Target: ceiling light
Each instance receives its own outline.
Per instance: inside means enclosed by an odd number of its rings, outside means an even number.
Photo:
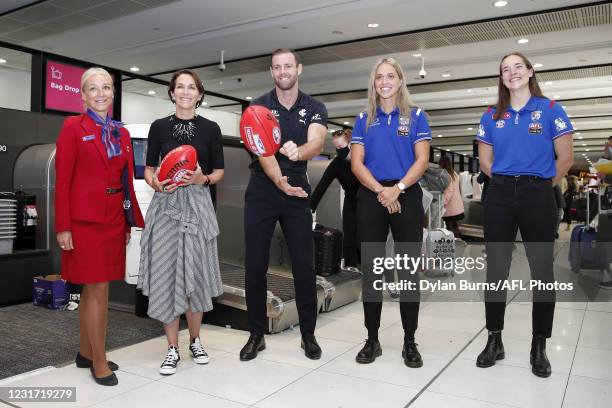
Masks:
[[[377,23],[369,23],[368,26],[368,28],[375,28],[379,27],[379,24]]]
[[[558,99],[562,96],[559,95],[553,95],[553,99]]]
[[[578,135],[582,135],[581,134],[580,132],[578,132],[574,134]]]
[[[442,134],[438,134],[438,135],[436,136],[440,138],[444,136]]]
[[[6,59],[0,58],[0,64],[3,64],[7,62],[7,60]]]
[[[141,71],[140,70],[140,68],[136,66],[132,66],[131,68],[130,66],[130,71],[135,72]]]
[[[554,83],[550,81],[546,81],[544,84],[544,85],[549,86],[553,84]]]
[[[246,96],[245,100],[246,99],[247,100],[251,100],[254,99],[250,96]]]
[[[471,130],[470,131],[474,129],[472,127],[468,127],[467,130]]]
[[[519,44],[525,44],[529,42],[530,41],[526,38],[521,38],[516,42]]]
[[[496,1],[492,4],[496,7],[505,7],[508,3],[507,1],[503,0],[499,0],[497,1]]]
[[[472,89],[468,89],[467,92],[470,93],[472,92]]]
[[[543,67],[543,64],[541,63],[535,63],[533,66],[533,68],[539,68]]]
[[[582,143],[582,146],[587,146],[587,144],[586,143]]]
[[[347,121],[343,122],[344,125],[348,125],[351,124]]]
[[[446,151],[450,152],[450,149],[446,149]]]
[[[419,58],[423,55],[420,53],[415,53],[411,55],[416,58]]]
[[[205,101],[203,101],[201,105],[206,105],[209,104]]]
[[[583,137],[581,136],[579,136],[578,139],[583,139]]]
[[[450,73],[446,72],[442,74],[441,73],[441,77],[446,78],[450,77],[451,75]]]
[[[587,152],[591,150],[589,149],[585,149],[586,152],[587,150]]]
[[[155,95],[156,93],[156,91],[152,90],[148,91],[148,94],[151,95]]]

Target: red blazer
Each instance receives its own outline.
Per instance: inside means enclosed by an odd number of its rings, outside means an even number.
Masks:
[[[104,223],[106,200],[110,197],[106,192],[106,188],[110,187],[107,153],[101,139],[101,128],[86,114],[66,118],[56,143],[55,167],[56,171],[55,194],[55,232],[71,231],[71,220]],[[144,221],[135,194],[133,184],[134,170],[132,145],[129,133],[126,128],[120,128],[120,141],[122,150],[128,157],[128,175],[129,193],[135,221],[138,227],[144,227]],[[126,231],[130,231],[129,225]]]

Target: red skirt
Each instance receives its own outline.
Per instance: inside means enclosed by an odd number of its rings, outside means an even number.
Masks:
[[[71,224],[71,228],[74,250],[68,251],[62,251],[61,265],[61,272],[62,278],[72,283],[86,284],[111,281],[124,279],[126,259],[126,222],[112,224],[77,221],[73,220]]]

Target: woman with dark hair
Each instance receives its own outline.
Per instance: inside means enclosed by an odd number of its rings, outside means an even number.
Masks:
[[[197,74],[190,70],[181,70],[174,73],[170,82],[168,93],[176,108],[176,113],[155,121],[151,126],[148,137],[145,181],[156,191],[146,214],[146,227],[142,234],[140,268],[137,285],[149,299],[148,316],[162,321],[168,342],[168,352],[158,372],[163,375],[174,374],[180,359],[178,343],[179,317],[185,312],[190,334],[189,349],[196,364],[206,364],[210,360],[200,341],[200,330],[203,314],[213,308],[212,298],[221,295],[222,289],[216,241],[219,230],[210,192],[210,186],[220,181],[224,174],[224,163],[221,131],[216,123],[198,115],[196,110],[202,103],[204,96],[204,88]],[[171,150],[181,145],[191,145],[197,150],[198,164],[196,170],[187,172],[182,181],[185,185],[180,187],[168,180],[160,181],[157,176],[159,160]]]
[[[126,246],[130,239],[131,225],[143,227],[144,223],[133,188],[133,155],[129,133],[120,122],[112,120],[109,112],[114,101],[114,88],[112,76],[103,68],[90,68],[81,76],[81,94],[86,110],[82,115],[67,117],[56,143],[55,219],[56,239],[62,251],[61,262],[61,277],[72,284],[83,284],[79,307],[80,345],[75,361],[78,368],[89,368],[97,384],[108,386],[118,385],[118,380],[113,371],[119,370],[117,364],[107,360],[105,348],[108,312],[108,301],[109,281],[121,280],[125,277]]]
[[[332,135],[332,142],[336,149],[337,155],[327,167],[312,194],[310,202],[311,211],[316,211],[318,205],[327,189],[334,179],[338,179],[345,193],[342,210],[343,246],[343,255],[345,262],[345,266],[352,267],[358,267],[360,262],[357,238],[357,202],[356,195],[360,183],[351,171],[351,155],[349,144],[351,140],[351,129],[343,129],[334,132]]]
[[[578,195],[579,189],[576,176],[571,176],[567,175],[567,189],[564,194],[564,198],[566,206],[566,210],[564,212],[562,222],[566,222],[566,231],[570,230],[572,219],[572,212],[569,210],[574,206],[574,201]]]
[[[447,229],[453,232],[455,238],[460,238],[460,233],[458,225],[458,221],[464,218],[464,205],[460,190],[460,176],[454,171],[451,160],[448,156],[442,156],[439,161],[439,166],[449,174],[451,178],[451,182],[444,191],[444,204],[445,212],[443,218]]]
[[[371,363],[383,353],[378,338],[382,308],[382,291],[380,276],[374,270],[374,258],[385,258],[385,243],[390,228],[395,245],[395,253],[399,256],[419,257],[422,244],[424,217],[421,188],[418,183],[428,166],[431,134],[425,112],[411,101],[402,67],[395,58],[387,57],[378,61],[372,69],[368,90],[368,105],[366,110],[357,116],[352,139],[352,171],[361,183],[357,195],[358,222],[359,236],[362,243],[362,297],[364,312],[364,323],[368,333],[368,339],[355,358],[358,363]],[[399,281],[411,286],[400,292],[400,311],[404,336],[402,355],[405,365],[412,368],[422,367],[423,361],[415,342],[420,303],[419,270],[398,269]]]
[[[531,272],[531,278],[545,284],[554,282],[553,260],[556,218],[553,184],[565,175],[573,163],[572,124],[561,106],[543,96],[532,65],[524,55],[514,52],[503,57],[499,67],[498,103],[483,114],[477,135],[480,168],[491,178],[484,207],[484,235],[487,257],[487,283],[493,288],[508,278],[514,242],[519,229],[525,246]],[[555,292],[535,289],[533,293],[531,363],[533,373],[540,377],[550,377],[551,367],[545,352],[546,340],[551,336],[555,305]],[[476,361],[477,367],[490,367],[505,356],[501,335],[503,329],[506,303],[506,290],[485,290],[486,325],[488,332],[488,342]]]

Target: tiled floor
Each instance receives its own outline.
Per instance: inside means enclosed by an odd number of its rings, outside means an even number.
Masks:
[[[202,326],[201,338],[211,357],[210,364],[203,366],[194,365],[187,352],[188,333],[180,332],[182,358],[177,375],[161,377],[157,371],[165,353],[165,338],[159,338],[111,352],[108,357],[122,366],[118,374],[120,384],[116,387],[102,387],[95,384],[88,371],[69,366],[44,370],[0,382],[0,386],[77,386],[77,403],[57,405],[48,403],[44,407],[154,407],[183,406],[276,408],[283,407],[351,408],[356,407],[459,407],[482,408],[505,407],[612,407],[612,308],[609,302],[563,302],[556,308],[553,335],[546,346],[554,374],[546,379],[536,377],[530,372],[529,355],[531,328],[531,305],[523,301],[508,305],[503,336],[507,357],[488,370],[475,367],[475,358],[486,341],[483,304],[478,302],[436,301],[432,299],[421,304],[417,341],[424,360],[424,366],[418,370],[404,367],[401,356],[403,332],[397,303],[384,302],[380,334],[384,354],[372,365],[358,365],[353,360],[365,337],[361,303],[354,303],[318,317],[317,337],[323,349],[323,357],[316,361],[306,360],[300,348],[299,329],[266,337],[267,347],[253,362],[239,362],[238,353],[248,336],[245,332],[212,326]],[[567,259],[567,249],[561,249],[558,259]],[[32,403],[17,406],[31,407],[43,405]]]

